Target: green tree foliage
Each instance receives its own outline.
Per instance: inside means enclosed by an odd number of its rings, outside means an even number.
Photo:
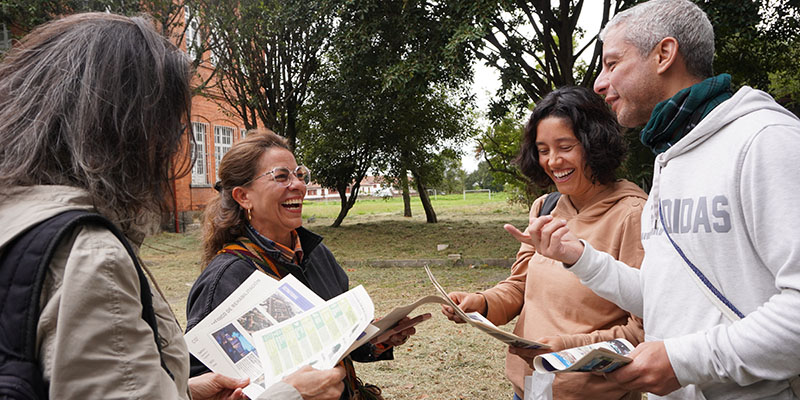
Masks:
[[[162,34],[171,35],[183,35],[183,8],[184,2],[180,0],[142,0],[138,1],[118,0],[0,0],[0,23],[4,24],[9,27],[15,27],[17,31],[23,34],[28,32],[38,25],[58,17],[81,12],[100,11],[108,11],[125,15],[131,15],[146,13],[153,19]]]
[[[426,196],[426,188],[441,172],[436,158],[448,149],[456,149],[472,133],[468,99],[462,94],[466,92],[463,85],[470,72],[469,65],[445,62],[450,35],[447,31],[449,22],[442,19],[442,6],[418,1],[356,0],[347,2],[338,19],[332,47],[325,57],[330,63],[314,93],[309,136],[299,140],[306,162],[328,175],[323,185],[336,188],[353,184],[349,196],[342,196],[342,208],[334,226],[339,226],[357,197],[358,182],[370,168],[387,172],[399,182],[411,172],[429,222],[436,222],[435,213]],[[334,170],[318,160],[350,159],[348,167]],[[332,145],[345,140],[352,146],[363,151]]]
[[[216,74],[216,86],[226,102],[233,106],[248,128],[253,128],[259,123],[286,137],[292,147],[296,147],[297,137],[304,124],[302,117],[303,108],[311,95],[311,87],[318,74],[324,55],[329,48],[339,1],[329,0],[240,0],[234,1],[194,0],[191,6],[202,27],[205,47],[211,50],[211,61],[214,65]]]
[[[789,48],[788,56],[794,60],[794,67],[790,67],[783,69],[774,71],[769,73],[769,91],[775,96],[778,101],[782,103],[796,115],[800,116],[800,71],[797,67],[800,62],[800,39],[795,39],[794,44]]]
[[[454,18],[462,22],[457,35],[453,37],[455,43],[466,44],[474,57],[499,71],[501,79],[501,86],[490,106],[490,117],[496,121],[504,118],[509,111],[523,112],[527,105],[538,100],[554,88],[566,85],[591,86],[600,68],[601,45],[595,38],[598,32],[586,32],[576,24],[584,6],[584,0],[535,1],[517,0],[462,0],[453,2],[461,7],[452,6]],[[602,26],[618,11],[629,6],[633,1],[602,0],[603,11],[596,17]],[[575,40],[588,34],[592,39],[582,47],[576,49]],[[590,62],[584,64],[578,59],[587,54]]]
[[[440,154],[436,161],[440,164],[441,173],[436,181],[430,183],[430,188],[435,190],[439,193],[444,193],[448,194],[455,193],[460,193],[466,189],[472,189],[466,187],[465,184],[467,174],[461,167],[461,161],[457,154],[450,152]]]
[[[800,32],[800,3],[795,0],[763,0],[759,1],[723,0],[697,1],[697,4],[707,13],[715,29],[715,45],[716,49],[714,68],[717,73],[731,73],[734,85],[740,86],[746,85],[763,90],[769,90],[770,75],[777,72],[797,69],[797,58],[792,56],[792,50]]]
[[[426,93],[418,94],[412,97],[407,91],[398,104],[402,107],[397,115],[403,117],[395,120],[395,132],[385,142],[384,153],[386,157],[378,164],[381,169],[394,171],[394,175],[398,176],[410,171],[425,212],[427,221],[433,223],[437,221],[435,212],[427,196],[427,189],[439,184],[445,177],[447,159],[460,163],[460,148],[465,141],[477,133],[474,129],[475,124],[467,102],[457,98],[440,88],[435,88]]]
[[[467,111],[471,107],[465,84],[471,76],[471,69],[463,45],[455,45],[449,41],[458,23],[450,17],[453,2],[434,3],[416,0],[393,1],[368,0],[360,2],[360,15],[380,14],[382,18],[373,18],[364,25],[367,29],[381,33],[387,63],[383,75],[384,93],[396,93],[397,111],[393,122],[397,133],[385,141],[384,154],[378,167],[396,177],[402,177],[410,171],[429,223],[437,222],[437,217],[427,194],[428,187],[440,180],[443,172],[441,160],[448,151],[457,153],[463,141],[474,134],[471,114]]]
[[[479,162],[476,170],[467,175],[464,182],[467,189],[488,189],[494,192],[499,192],[504,190],[504,186],[499,180],[495,179],[495,174],[490,170],[487,162],[484,161]]]
[[[339,51],[334,50],[330,55],[331,63],[316,88],[312,106],[308,108],[309,129],[302,135],[299,150],[304,163],[315,172],[315,179],[321,186],[337,190],[341,200],[340,212],[332,226],[339,227],[357,199],[361,181],[372,167],[381,148],[384,137],[388,135],[392,125],[386,119],[393,104],[380,96],[382,82],[377,73],[380,61],[362,52],[363,60],[358,60],[347,57],[340,53],[341,49],[361,45],[360,41],[341,41],[339,45]],[[374,49],[365,48],[368,53]]]
[[[479,152],[487,168],[492,174],[497,185],[502,185],[509,193],[509,197],[512,201],[522,203],[530,206],[535,199],[544,192],[541,189],[531,184],[522,174],[513,162],[520,150],[522,131],[524,125],[523,120],[508,115],[501,120],[488,128],[481,136],[479,142]]]

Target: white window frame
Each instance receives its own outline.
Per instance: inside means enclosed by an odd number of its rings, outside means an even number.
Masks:
[[[11,45],[9,32],[7,28],[5,23],[0,24],[0,54],[10,49]]]
[[[210,44],[210,53],[209,60],[212,65],[216,66],[219,62],[220,57],[219,56],[219,41],[218,43],[219,36],[218,31],[214,29],[214,32],[210,36],[209,40]]]
[[[230,150],[233,142],[233,135],[235,131],[234,127],[219,125],[214,125],[215,165],[216,180],[219,180],[219,169],[220,163],[225,154]]]
[[[247,129],[242,128],[241,130],[240,128],[240,140],[242,140],[246,138],[247,134]]]
[[[185,35],[186,52],[192,59],[196,59],[198,57],[197,50],[197,46],[200,42],[199,22],[197,18],[192,15],[189,6],[185,6],[185,22],[186,26]]]
[[[208,124],[200,122],[192,122],[192,130],[195,140],[194,151],[195,161],[192,170],[192,184],[204,185],[208,183],[207,175],[206,150],[206,135],[208,131]]]

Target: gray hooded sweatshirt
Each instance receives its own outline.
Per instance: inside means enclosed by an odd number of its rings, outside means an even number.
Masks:
[[[671,399],[794,399],[786,379],[800,375],[800,206],[800,169],[797,165],[800,152],[800,121],[763,92],[744,87],[731,98],[717,107],[680,141],[655,159],[653,187],[642,215],[642,238],[645,256],[640,270],[629,268],[587,245],[582,257],[570,270],[597,293],[644,319],[645,341],[664,341],[670,362],[683,388],[665,397]],[[664,233],[665,228],[687,257],[745,317],[732,323],[699,288],[692,273]],[[659,221],[659,203],[663,212],[665,227]]]

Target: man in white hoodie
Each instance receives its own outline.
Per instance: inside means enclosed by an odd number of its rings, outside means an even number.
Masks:
[[[524,232],[505,226],[518,240],[531,244],[542,254],[562,262],[596,293],[644,319],[645,341],[632,354],[634,362],[606,376],[630,390],[653,392],[652,398],[697,399],[794,399],[798,392],[791,390],[800,372],[800,227],[800,168],[796,168],[800,145],[800,121],[765,93],[745,86],[732,95],[729,75],[713,76],[711,68],[714,50],[713,28],[704,12],[688,0],[650,0],[615,16],[603,30],[603,68],[595,84],[595,91],[604,96],[625,127],[644,126],[640,140],[657,154],[653,185],[642,218],[642,242],[646,253],[640,271],[628,267],[571,235],[563,222],[547,217],[535,218]]]

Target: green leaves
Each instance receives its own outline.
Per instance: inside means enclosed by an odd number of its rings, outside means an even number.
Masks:
[[[153,17],[158,27],[164,34],[176,34],[182,23],[175,17],[183,15],[183,2],[170,0],[144,0],[136,1],[114,0],[0,0],[0,22],[13,27],[24,35],[35,27],[52,19],[65,15],[83,12],[98,11],[108,11],[125,15],[134,15],[146,13]]]
[[[315,85],[313,103],[309,110],[312,128],[301,141],[306,163],[321,171],[316,176],[325,175],[323,186],[338,188],[357,182],[369,171],[380,172],[398,178],[412,172],[418,187],[441,179],[443,171],[440,154],[449,153],[455,154],[465,139],[474,134],[470,102],[467,87],[471,74],[470,65],[451,63],[452,48],[448,48],[450,36],[455,33],[442,10],[445,5],[409,0],[353,0],[346,2],[338,20],[331,47],[325,58],[330,64],[325,67],[325,77]],[[348,210],[343,198],[342,214],[335,224],[340,222]]]
[[[319,73],[329,48],[337,14],[341,6],[339,1],[325,0],[310,1],[300,0],[245,0],[233,1],[195,0],[194,5],[203,28],[207,47],[215,57],[216,86],[224,100],[235,108],[242,119],[252,126],[259,123],[286,137],[292,147],[296,147],[298,133],[305,125],[303,110],[311,95],[311,88],[319,77]]]

